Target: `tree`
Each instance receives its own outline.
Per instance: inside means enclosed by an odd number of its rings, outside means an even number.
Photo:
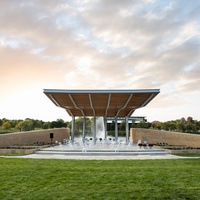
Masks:
[[[50,128],[58,128],[67,127],[67,123],[65,123],[63,119],[57,119],[56,121],[52,121],[50,125]]]
[[[43,122],[41,120],[37,120],[31,119],[31,120],[33,123],[33,129],[38,128],[42,128],[43,126]]]
[[[119,128],[121,131],[124,131],[126,127],[126,122],[124,120],[120,123]]]
[[[67,127],[71,129],[72,125],[72,121],[70,121],[67,125]]]
[[[20,129],[20,131],[28,131],[33,130],[33,122],[31,120],[25,119],[27,120],[20,121],[17,125],[16,127]]]
[[[75,120],[75,133],[80,133],[82,131],[83,127],[83,117],[79,117],[79,118]]]
[[[155,121],[151,123],[151,127],[154,129],[159,129],[160,131],[162,124],[162,123],[158,121]]]
[[[196,124],[192,124],[192,131],[193,133],[197,133],[198,131],[198,126]]]
[[[45,129],[49,129],[50,127],[50,122],[45,122],[44,124],[43,122],[42,128]]]
[[[186,131],[186,122],[184,118],[180,119],[182,120],[177,120],[176,125],[176,127],[177,131],[184,132]]]
[[[113,131],[115,130],[115,121],[112,121],[111,125],[110,123],[110,130]]]
[[[171,131],[175,131],[177,126],[176,127],[176,123],[174,121],[170,121],[169,124],[169,130]]]
[[[10,121],[8,119],[4,118],[2,120],[2,124],[5,122]]]
[[[134,121],[133,121],[131,125],[131,128],[136,128],[136,125]]]
[[[86,118],[86,132],[91,132],[91,130],[92,122],[90,118]]]
[[[192,131],[192,124],[188,123],[186,125],[186,132],[191,133]]]
[[[138,128],[147,128],[147,124],[143,121],[140,121],[137,125]]]
[[[11,128],[11,124],[7,121],[3,123],[2,126],[3,128],[7,130]]]
[[[67,125],[64,121],[63,119],[57,119],[56,123],[57,121],[57,128],[67,127]]]
[[[189,124],[193,124],[194,122],[193,118],[192,117],[188,117],[187,120],[188,125]]]

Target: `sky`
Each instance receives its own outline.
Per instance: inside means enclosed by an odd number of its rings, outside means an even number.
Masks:
[[[175,0],[67,0],[1,0],[0,5],[0,118],[19,119],[31,118],[46,121],[52,121],[60,118],[67,121],[72,120],[65,110],[57,107],[45,96],[42,89],[160,89],[160,94],[153,99],[148,105],[135,111],[132,116],[146,116],[148,121],[168,121],[190,116],[200,121],[200,5],[200,1]]]

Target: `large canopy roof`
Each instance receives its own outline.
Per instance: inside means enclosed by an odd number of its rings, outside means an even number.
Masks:
[[[70,116],[93,116],[116,117],[120,117],[131,116],[134,111],[139,108],[146,106],[160,91],[159,89],[130,90],[62,90],[48,89],[44,89],[44,92],[53,103],[57,106],[63,108],[67,111]]]

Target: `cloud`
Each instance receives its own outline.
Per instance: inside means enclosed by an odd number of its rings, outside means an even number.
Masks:
[[[200,32],[199,11],[200,5],[198,1],[193,2],[183,1],[167,1],[127,0],[123,1],[119,0],[88,0],[82,1],[78,0],[70,1],[59,0],[55,1],[26,1],[20,0],[11,2],[3,0],[0,3],[0,27],[0,60],[1,86],[2,94],[8,95],[8,89],[18,88],[39,83],[40,87],[49,87],[85,89],[122,89],[161,88],[158,105],[165,107],[165,102],[178,102],[184,95],[199,92],[199,74]]]

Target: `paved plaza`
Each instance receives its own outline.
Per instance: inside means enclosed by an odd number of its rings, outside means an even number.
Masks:
[[[43,148],[30,155],[18,156],[11,156],[16,158],[51,159],[63,159],[94,160],[136,160],[159,159],[176,159],[187,158],[185,157],[184,157],[172,155],[168,153],[161,149],[153,148],[145,147],[147,148],[141,148],[136,144],[130,144],[126,145],[125,143],[117,144],[112,143],[106,144],[97,143],[96,145],[90,144],[85,144],[84,146],[81,144],[77,143],[73,145],[71,144],[65,145],[59,144],[61,145],[52,146],[47,148]]]
[[[16,156],[14,157],[23,158],[28,158],[45,159],[66,159],[71,160],[69,159],[82,160],[140,160],[157,159],[176,159],[183,158],[185,157],[181,157],[172,155],[165,155],[161,156],[149,155],[131,156],[96,156],[88,156],[66,155],[59,155],[53,154],[55,155],[45,154],[29,154],[31,155],[21,156]]]

